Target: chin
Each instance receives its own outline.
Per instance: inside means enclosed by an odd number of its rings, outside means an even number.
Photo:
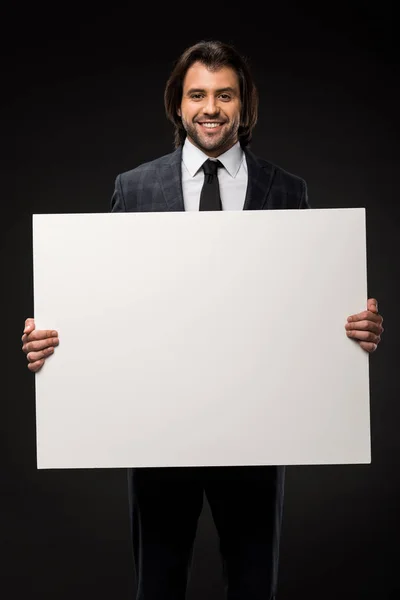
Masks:
[[[209,150],[216,150],[224,146],[226,142],[222,141],[210,140],[202,140],[201,142],[203,146]]]

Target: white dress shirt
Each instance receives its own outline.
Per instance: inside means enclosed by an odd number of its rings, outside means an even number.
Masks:
[[[248,176],[246,158],[238,141],[234,146],[218,157],[224,168],[218,168],[218,177],[220,189],[220,195],[223,210],[243,210],[247,187]],[[199,207],[200,195],[204,180],[204,174],[202,165],[209,157],[186,138],[182,150],[182,182],[184,206],[185,211],[198,211]]]

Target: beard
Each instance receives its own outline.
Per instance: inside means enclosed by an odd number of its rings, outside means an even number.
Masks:
[[[235,144],[238,140],[238,136],[239,122],[234,121],[226,123],[224,123],[219,134],[214,132],[210,133],[199,131],[199,129],[195,122],[189,123],[182,118],[182,124],[188,136],[197,147],[206,153],[211,151],[223,153]]]

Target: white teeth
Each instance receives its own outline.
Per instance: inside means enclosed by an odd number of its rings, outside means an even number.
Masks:
[[[202,123],[202,125],[208,128],[214,128],[219,126],[219,123]]]

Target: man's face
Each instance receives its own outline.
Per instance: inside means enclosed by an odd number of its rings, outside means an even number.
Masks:
[[[188,70],[184,79],[181,105],[178,114],[181,118],[184,127],[191,142],[208,155],[214,157],[218,156],[234,145],[238,139],[238,130],[240,123],[241,104],[239,82],[236,72],[229,67],[224,67],[216,71],[210,71],[202,63],[196,62]]]

